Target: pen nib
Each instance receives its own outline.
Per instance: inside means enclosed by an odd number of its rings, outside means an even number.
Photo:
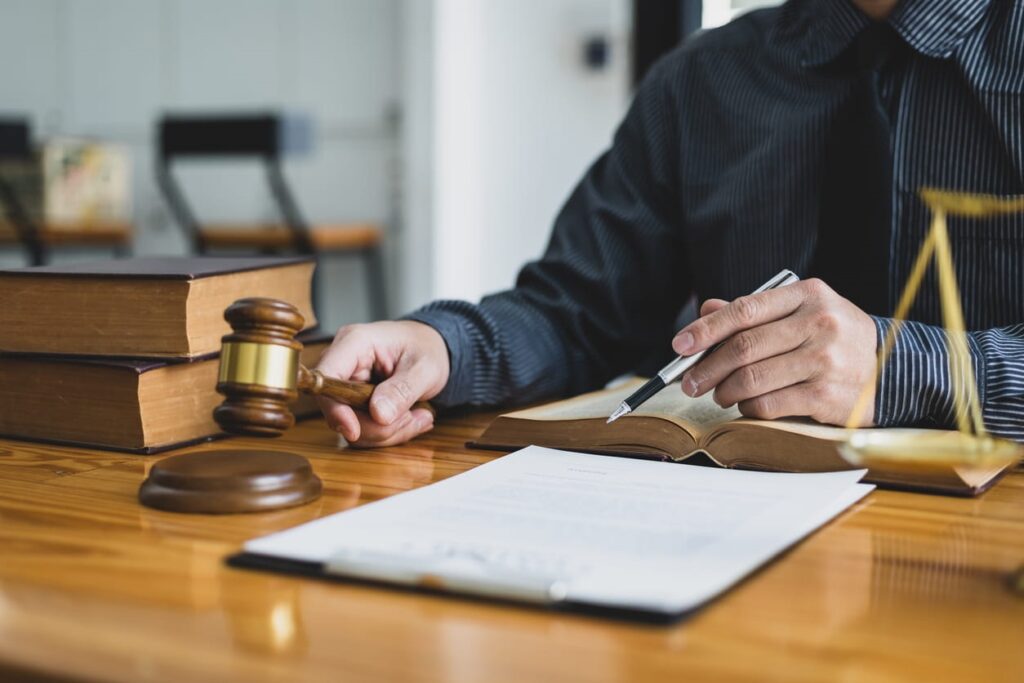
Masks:
[[[619,418],[631,412],[631,408],[625,403],[621,403],[613,412],[607,420],[605,424],[610,424]]]

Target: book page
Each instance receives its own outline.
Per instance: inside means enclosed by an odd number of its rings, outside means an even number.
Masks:
[[[719,426],[737,420],[743,425],[753,425],[797,434],[824,441],[838,442],[847,440],[852,432],[844,427],[821,424],[807,418],[787,418],[764,420],[743,417],[736,405],[723,409],[715,403],[711,392],[695,399],[683,394],[678,383],[673,383],[651,398],[636,411],[622,418],[627,420],[634,416],[658,417],[671,419],[689,428],[696,436],[707,435]],[[606,419],[621,402],[643,384],[644,379],[635,379],[613,388],[506,414],[513,418],[548,421],[591,419]],[[899,431],[930,433],[930,430],[902,429]]]
[[[673,383],[651,398],[636,411],[622,418],[626,420],[632,416],[665,417],[690,425],[696,425],[701,433],[714,426],[741,417],[740,412],[735,406],[725,409],[718,407],[710,393],[695,399],[684,395],[678,383]],[[643,384],[644,380],[637,379],[614,388],[507,414],[509,417],[538,420],[606,419],[621,402]]]
[[[897,433],[911,436],[917,434],[923,435],[934,434],[935,429],[915,428],[868,428],[848,429],[844,427],[823,424],[808,418],[782,418],[771,420],[764,420],[743,417],[739,424],[761,426],[771,429],[793,433],[824,441],[839,442],[848,440],[852,434],[862,432],[884,429],[888,433]]]
[[[553,599],[674,614],[707,601],[872,490],[859,482],[864,470],[814,474],[785,474],[732,471],[608,457],[530,447],[437,483],[245,543],[246,552],[324,564],[327,572],[344,576],[518,599]]]

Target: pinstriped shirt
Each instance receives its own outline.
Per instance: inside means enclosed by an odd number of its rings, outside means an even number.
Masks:
[[[853,81],[828,68],[871,21],[847,0],[792,0],[781,7],[752,12],[723,27],[689,39],[655,66],[642,84],[609,149],[588,170],[559,213],[545,255],[522,268],[514,287],[475,303],[439,300],[407,316],[437,328],[449,346],[451,379],[436,401],[444,406],[520,403],[592,390],[623,372],[639,370],[638,359],[668,360],[679,311],[690,297],[731,299],[750,291],[784,266],[806,276],[814,258],[820,228],[823,155],[831,125],[851,95]],[[931,221],[916,192],[923,186],[1000,195],[1024,195],[1024,0],[904,0],[887,20],[906,45],[906,58],[882,68],[881,93],[891,117],[893,160],[888,292],[891,312]],[[1024,441],[1024,214],[985,219],[949,218],[949,230],[984,420],[992,432]],[[935,279],[930,274],[881,374],[876,394],[875,419],[878,425],[953,426],[954,418],[946,345]],[[880,340],[891,320],[874,315]]]

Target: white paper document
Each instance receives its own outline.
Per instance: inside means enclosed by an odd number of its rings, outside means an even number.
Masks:
[[[327,574],[543,603],[561,602],[670,615],[683,613],[709,600],[866,495],[874,487],[858,483],[865,470],[802,474],[748,472],[569,452],[532,446],[434,484],[245,543],[245,553],[320,564]]]

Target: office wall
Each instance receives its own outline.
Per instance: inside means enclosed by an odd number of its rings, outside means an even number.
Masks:
[[[781,4],[784,0],[703,0],[703,10],[702,25],[707,29],[725,24],[741,14],[751,10]]]
[[[434,249],[429,269],[414,294],[428,292],[434,296],[475,299],[485,293],[511,286],[520,264],[541,254],[559,207],[587,167],[606,146],[629,101],[628,37],[630,26],[629,1],[620,0],[435,0],[414,25],[407,27],[430,58],[417,61],[421,78],[431,78],[432,87],[421,93],[405,88],[408,116],[430,119],[418,133],[407,131],[406,156],[433,170],[429,177],[411,177],[405,191],[407,221],[418,222],[417,232],[430,232]],[[595,35],[606,37],[611,48],[605,68],[594,70],[584,66],[583,41]],[[432,185],[426,202],[417,187],[425,181]]]
[[[287,172],[310,220],[368,219],[385,222],[395,234],[392,249],[401,241],[392,222],[398,181],[399,45],[400,0],[0,0],[0,113],[29,113],[38,137],[63,134],[93,136],[127,145],[134,159],[134,201],[138,232],[135,252],[142,254],[186,253],[186,243],[177,227],[171,223],[153,181],[152,127],[160,111],[247,108],[282,108],[312,115],[317,143],[313,154],[288,161]],[[200,217],[212,220],[271,220],[275,215],[258,165],[233,162],[184,167],[180,175]],[[333,258],[324,264],[324,281],[330,288],[324,322],[331,326],[367,316],[359,264]],[[4,264],[20,264],[21,254],[8,252],[0,254]],[[61,258],[80,258],[86,254],[64,254]]]

